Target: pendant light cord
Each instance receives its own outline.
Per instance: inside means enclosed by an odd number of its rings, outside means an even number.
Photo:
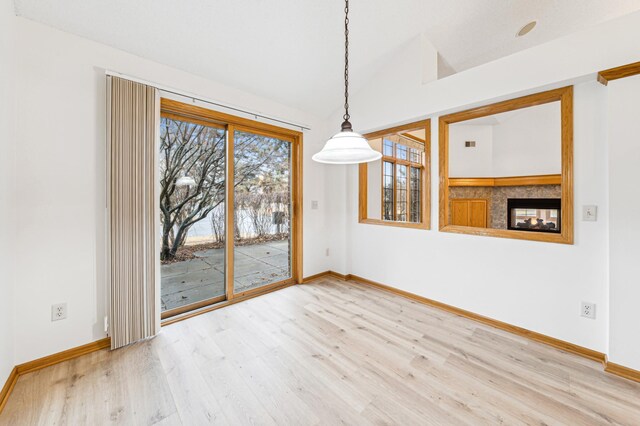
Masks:
[[[345,113],[343,118],[347,124],[350,118],[349,111],[349,106],[348,99],[349,95],[348,91],[349,65],[349,58],[348,54],[349,44],[349,27],[348,29],[349,21],[348,15],[349,11],[349,0],[345,0],[345,39],[345,67],[344,71],[345,89],[345,103],[344,105],[345,109]],[[350,122],[349,125],[350,128]]]

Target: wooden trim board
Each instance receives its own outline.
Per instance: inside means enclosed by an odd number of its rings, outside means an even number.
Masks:
[[[225,242],[224,246],[225,252],[225,266],[224,270],[225,290],[226,301],[234,299],[234,277],[235,229],[233,221],[235,205],[235,188],[234,184],[235,178],[235,159],[234,155],[235,137],[235,125],[229,124],[226,130],[227,139],[225,148],[226,152],[225,205]]]
[[[633,381],[640,382],[640,371],[614,363],[607,361],[604,364],[604,370],[609,373],[628,379]]]
[[[633,381],[640,382],[640,371],[609,362],[605,354],[585,347],[555,338],[517,326],[481,315],[459,308],[383,284],[352,274],[342,274],[331,271],[327,271],[304,279],[306,283],[330,276],[345,281],[349,281],[377,288],[412,300],[430,306],[488,325],[567,352],[601,363],[604,367],[604,371]]]
[[[554,174],[550,175],[539,175],[527,176],[505,177],[493,177],[471,178],[448,178],[448,183],[449,187],[494,187],[517,186],[548,185],[560,185],[562,182],[562,178],[560,174]]]
[[[8,378],[0,394],[0,413],[1,413],[19,377],[26,374],[66,361],[71,360],[90,353],[105,349],[111,348],[111,338],[107,337],[102,339],[83,345],[60,352],[15,366]]]
[[[309,276],[304,278],[303,282],[304,284],[309,283],[328,276],[332,276],[332,272],[330,271],[325,271],[320,273]]]
[[[635,75],[640,74],[640,62],[636,62],[634,63],[628,64],[613,68],[601,71],[598,74],[598,81],[602,84],[606,86],[609,81],[629,77]]]
[[[17,371],[19,375],[26,374],[53,365],[87,354],[111,347],[111,338],[107,337],[81,346],[80,346],[24,363],[16,366]]]
[[[224,301],[227,299],[226,294],[219,296],[202,300],[194,303],[182,306],[161,312],[161,322],[171,317],[183,314],[183,313],[198,309]]]
[[[1,414],[15,385],[17,382],[19,374],[18,375],[17,367],[14,367],[11,372],[5,384],[0,392],[0,414]]]
[[[267,132],[267,136],[274,136],[274,134],[285,140],[292,141],[294,137],[302,135],[299,131],[273,125],[228,114],[166,98],[161,98],[161,112],[164,114],[171,114],[178,117],[191,118],[199,120],[204,120],[208,123],[213,123],[222,126],[232,124],[239,128],[244,127],[249,130],[254,132],[259,131]]]

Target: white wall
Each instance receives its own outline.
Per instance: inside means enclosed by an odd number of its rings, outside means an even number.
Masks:
[[[3,0],[0,4],[0,389],[3,385],[14,365],[14,341],[15,333],[13,319],[15,267],[15,230],[14,187],[13,182],[15,170],[15,148],[17,144],[14,139],[13,100],[14,102],[13,83],[15,77],[13,44],[14,36],[14,26],[13,1]]]
[[[557,174],[561,173],[561,126],[560,103],[556,102],[523,109],[449,125],[449,173],[451,177],[501,177]],[[476,148],[465,148],[465,141],[476,141]],[[482,124],[488,120],[493,120],[494,124]]]
[[[489,125],[468,125],[455,123],[449,126],[449,173],[450,177],[494,177],[493,164],[493,126]],[[465,141],[476,141],[476,147],[465,147]]]
[[[640,220],[640,176],[639,172],[640,156],[640,75],[609,82],[608,108],[610,191],[609,195],[610,207],[610,295],[611,313],[610,350],[609,357],[612,362],[640,370],[640,323],[638,311],[640,300],[640,228],[637,224]]]
[[[608,294],[607,157],[605,115],[606,88],[595,82],[595,73],[599,70],[638,61],[637,41],[640,37],[640,13],[635,13],[588,30],[559,39],[425,85],[410,79],[390,66],[381,69],[365,88],[351,96],[350,109],[357,131],[368,132],[428,117],[432,118],[432,231],[384,227],[357,223],[357,167],[346,168],[346,190],[335,184],[331,221],[335,236],[344,235],[347,258],[344,262],[332,262],[338,272],[352,273],[497,319],[606,353],[608,345]],[[586,81],[575,88],[574,151],[575,197],[575,245],[565,245],[437,232],[438,204],[438,115],[565,85],[577,81]],[[579,212],[583,204],[594,204],[600,206],[598,222],[581,222]],[[579,317],[580,301],[596,302],[598,313],[595,320]],[[412,56],[411,51],[401,51],[393,63]],[[347,222],[341,222],[341,203],[346,203]],[[416,264],[422,267],[422,274],[413,273]],[[524,264],[542,266],[538,268],[523,268]],[[339,123],[337,112],[331,121]]]
[[[536,175],[555,174],[561,173],[561,123],[560,102],[555,102],[528,108],[519,111],[493,127],[493,168],[494,176],[499,177]]]
[[[105,314],[105,168],[105,69],[110,69],[233,105],[311,125],[314,130],[304,134],[304,275],[308,276],[329,269],[325,252],[327,241],[325,219],[325,167],[310,161],[311,154],[319,150],[327,136],[323,121],[290,108],[60,31],[20,18],[13,18],[17,31],[17,47],[19,51],[18,110],[17,161],[19,165],[16,180],[19,184],[17,204],[19,238],[16,246],[18,275],[15,298],[15,322],[20,325],[15,362],[20,363],[103,338],[103,318]],[[50,322],[50,305],[58,302],[68,302],[68,319],[54,323]],[[311,210],[311,200],[319,201],[319,210]]]

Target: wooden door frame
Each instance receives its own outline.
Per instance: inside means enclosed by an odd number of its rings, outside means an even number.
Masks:
[[[573,230],[574,203],[573,198],[573,85],[561,88],[547,91],[454,113],[439,118],[439,231],[446,232],[516,239],[568,244],[573,244],[574,235]],[[449,224],[449,125],[460,122],[495,114],[549,103],[560,101],[561,119],[561,213],[562,230],[560,234],[542,233],[502,229],[481,228],[458,226]]]
[[[163,312],[161,316],[162,320],[171,318],[170,323],[177,321],[176,316],[190,317],[196,314],[207,312],[221,305],[233,303],[273,291],[294,284],[301,284],[303,280],[303,198],[302,189],[303,181],[302,152],[303,136],[302,132],[244,118],[166,98],[161,98],[160,103],[161,116],[193,122],[204,125],[226,129],[227,138],[225,146],[226,151],[225,220],[225,296],[220,296]],[[233,271],[234,239],[233,230],[234,184],[233,180],[234,156],[234,135],[236,130],[246,131],[256,134],[275,138],[291,143],[291,244],[290,248],[291,264],[291,278],[239,293],[233,293]]]

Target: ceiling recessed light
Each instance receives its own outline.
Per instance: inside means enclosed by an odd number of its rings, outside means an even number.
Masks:
[[[530,22],[525,25],[518,31],[516,35],[517,37],[521,37],[527,34],[532,31],[535,27],[537,23],[535,20]]]

